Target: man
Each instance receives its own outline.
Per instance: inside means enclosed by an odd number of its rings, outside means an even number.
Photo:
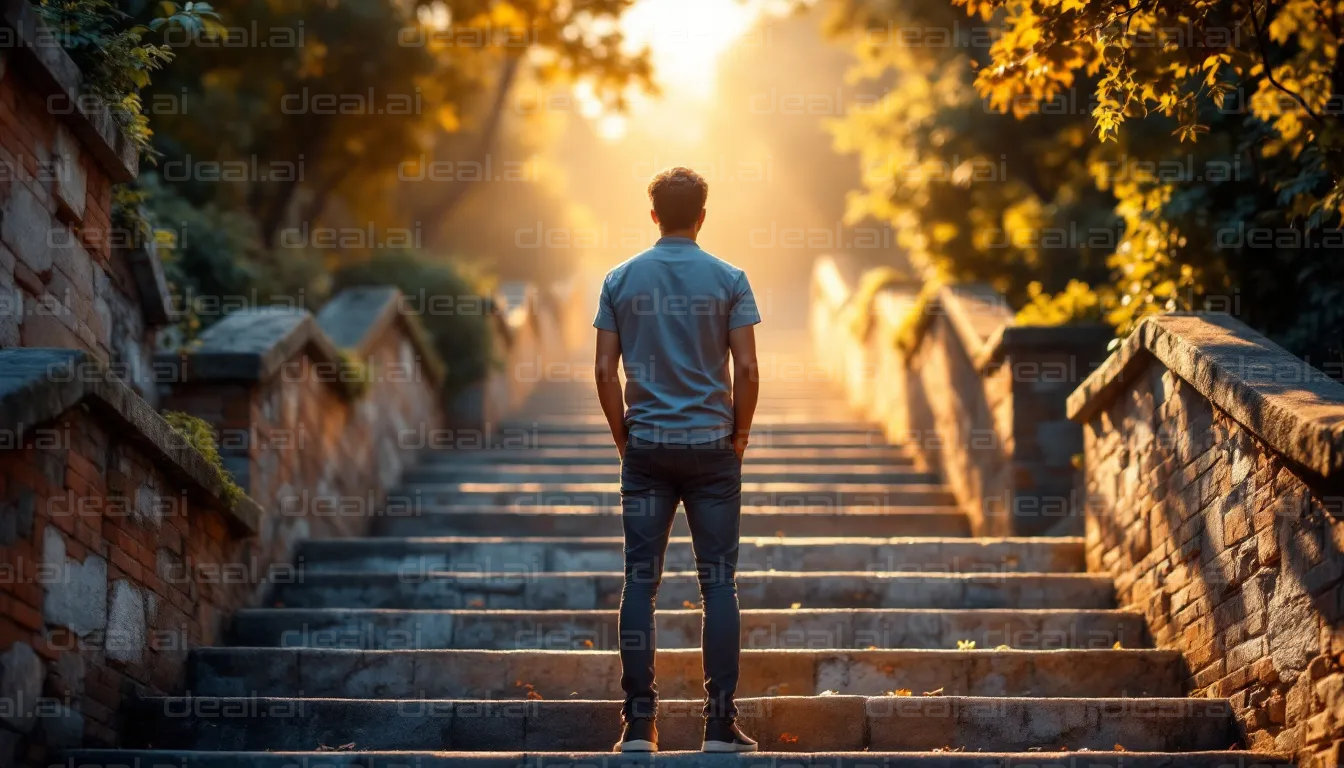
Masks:
[[[617,751],[657,752],[654,606],[676,507],[683,502],[691,533],[702,600],[702,654],[706,690],[704,752],[751,752],[757,745],[736,726],[734,697],[739,675],[740,621],[735,578],[738,555],[742,464],[759,390],[753,326],[761,321],[745,272],[701,250],[695,242],[705,219],[708,184],[694,170],[678,167],[659,173],[649,185],[653,219],[663,236],[653,247],[613,269],[605,278],[594,324],[597,330],[595,374],[599,399],[621,458],[622,517],[625,540],[625,578],[619,617],[624,729]],[[623,357],[626,380],[623,402],[617,367]]]

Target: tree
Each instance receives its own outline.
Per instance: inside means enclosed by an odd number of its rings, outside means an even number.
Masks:
[[[1122,4],[1092,0],[951,0],[927,4],[944,14],[952,2],[968,16],[925,20],[925,29],[955,29],[958,22],[984,31],[976,46],[919,46],[884,55],[915,60],[921,69],[899,62],[886,65],[898,83],[917,73],[914,86],[952,97],[903,126],[914,107],[899,104],[867,130],[851,115],[841,145],[879,156],[901,152],[924,158],[926,137],[940,148],[969,134],[965,130],[936,135],[965,104],[982,101],[980,131],[1002,136],[1008,145],[1029,148],[1028,159],[1008,154],[1010,168],[996,190],[1029,212],[1041,201],[1061,221],[1082,221],[1106,211],[1120,222],[1118,241],[1089,255],[1104,255],[1107,274],[1098,280],[1090,259],[1075,271],[1065,261],[1025,259],[1021,265],[1054,292],[1066,278],[1079,277],[1096,287],[1108,320],[1124,333],[1146,314],[1177,309],[1232,310],[1316,363],[1339,356],[1343,315],[1337,287],[1344,276],[1338,223],[1344,206],[1339,103],[1344,92],[1344,62],[1338,55],[1344,3],[1333,0],[1133,0]],[[976,226],[992,225],[995,205],[980,209],[995,192],[955,195],[930,204],[939,188],[895,183],[880,177],[866,186],[877,207],[888,184],[892,215],[954,225],[962,220],[953,205],[966,203]],[[922,224],[934,255],[966,268],[958,278],[995,279],[1018,254],[978,261]],[[1029,160],[1055,151],[1070,156],[1060,164]],[[839,8],[870,8],[860,0],[835,0]],[[982,135],[972,145],[983,149],[990,137]]]
[[[526,66],[548,80],[588,80],[611,105],[619,106],[626,86],[651,83],[647,55],[626,55],[615,21],[634,0],[590,0],[565,4],[541,0],[456,0],[412,4],[393,0],[344,0],[316,4],[285,0],[227,0],[218,7],[228,26],[227,35],[155,85],[149,103],[164,102],[165,113],[157,117],[160,150],[180,180],[166,166],[164,176],[197,204],[212,201],[245,208],[256,220],[265,249],[281,246],[281,230],[294,225],[318,226],[339,199],[341,218],[355,227],[404,226],[424,212],[416,206],[390,204],[407,166],[434,157],[445,135],[471,134],[461,160],[479,159],[491,152],[500,129],[506,97],[518,70]],[[470,187],[458,185],[447,195],[437,195],[434,217],[445,217]],[[236,169],[235,180],[220,181],[218,170]]]
[[[1068,108],[1016,118],[1005,110],[988,109],[973,89],[974,67],[988,59],[989,27],[968,23],[963,11],[947,0],[899,4],[838,0],[832,3],[829,31],[850,44],[858,60],[852,75],[887,89],[882,97],[854,103],[833,127],[838,149],[859,155],[863,189],[850,196],[850,219],[872,216],[892,223],[914,266],[937,279],[988,281],[1018,304],[1026,302],[1031,282],[1043,282],[1051,291],[1062,289],[1072,276],[1091,281],[1105,276],[1104,259],[1118,238],[1110,197],[1095,190],[1082,149],[1089,143],[1086,120]]]

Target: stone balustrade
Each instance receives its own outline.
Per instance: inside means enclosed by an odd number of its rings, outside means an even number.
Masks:
[[[1002,296],[982,285],[926,287],[896,281],[876,291],[862,291],[833,259],[821,258],[814,268],[810,324],[817,355],[842,381],[851,405],[880,424],[890,440],[911,446],[929,468],[942,472],[978,535],[1078,534],[1083,528],[1076,458],[1082,449],[1081,430],[1065,417],[1065,398],[1103,360],[1111,332],[1105,326],[1018,327]]]
[[[402,312],[396,288],[374,287],[343,291],[316,316],[289,308],[257,308],[234,313],[209,329],[189,352],[158,356],[151,365],[164,411],[182,411],[210,423],[218,437],[219,464],[189,443],[100,356],[85,350],[19,348],[0,351],[0,541],[0,699],[0,764],[39,764],[52,748],[117,744],[126,703],[141,695],[182,691],[188,650],[218,642],[229,617],[240,607],[257,604],[268,586],[297,578],[292,548],[299,539],[357,535],[366,531],[415,451],[433,442],[442,420],[443,366],[414,316]]]
[[[531,283],[511,281],[502,284],[490,303],[492,311],[490,319],[492,366],[485,379],[468,387],[456,397],[449,410],[448,420],[464,444],[472,439],[467,436],[474,432],[481,444],[489,443],[498,424],[516,411],[525,401],[537,384],[547,379],[574,375],[568,368],[564,325],[572,310],[559,298]],[[557,372],[553,367],[562,364],[567,370]]]
[[[1250,748],[1295,754],[1303,767],[1344,765],[1344,722],[1337,717],[1344,705],[1344,584],[1344,529],[1339,489],[1344,476],[1344,387],[1234,318],[1219,314],[1173,314],[1148,319],[1068,398],[1069,415],[1084,426],[1087,503],[1087,556],[1089,569],[1113,575],[1120,604],[1142,612],[1158,647],[1182,650],[1188,664],[1186,683],[1197,694],[1230,699]]]

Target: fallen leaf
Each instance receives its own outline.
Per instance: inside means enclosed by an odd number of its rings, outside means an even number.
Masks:
[[[895,696],[900,697],[907,697],[912,695],[912,691],[909,689],[903,689],[896,689],[888,692],[887,695]]]
[[[791,610],[799,610],[801,607],[801,603],[799,602],[795,602],[791,604]]]
[[[1121,642],[1117,641],[1113,644],[1112,648],[1118,650],[1123,648]]]
[[[693,609],[697,608],[696,604],[688,600],[684,600],[682,606],[683,608],[688,609]]]
[[[483,608],[485,605],[485,601],[482,599],[473,599],[468,602],[468,608]]]
[[[1010,646],[1005,644],[1001,644],[996,646],[995,650],[1000,651],[1006,650],[1010,650]]]
[[[790,733],[784,733],[780,735],[780,741],[784,743],[790,744],[794,744],[798,743],[799,737]]]
[[[957,646],[958,650],[974,650],[976,647],[976,641],[972,640],[957,640]]]
[[[1113,751],[1120,752],[1125,752],[1127,751],[1123,745],[1116,743],[1113,747]]]
[[[838,695],[838,692],[834,690],[824,690],[818,695],[823,696],[833,696]]]
[[[938,696],[943,695],[944,689],[943,687],[940,687],[931,691],[925,691],[923,695],[928,696]]]
[[[594,644],[592,640],[585,640],[581,642],[585,648],[593,648]]]

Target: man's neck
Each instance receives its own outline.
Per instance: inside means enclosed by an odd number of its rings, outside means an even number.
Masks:
[[[692,229],[681,229],[677,230],[667,231],[661,233],[663,238],[681,238],[690,240],[695,243],[697,236],[697,232]]]

